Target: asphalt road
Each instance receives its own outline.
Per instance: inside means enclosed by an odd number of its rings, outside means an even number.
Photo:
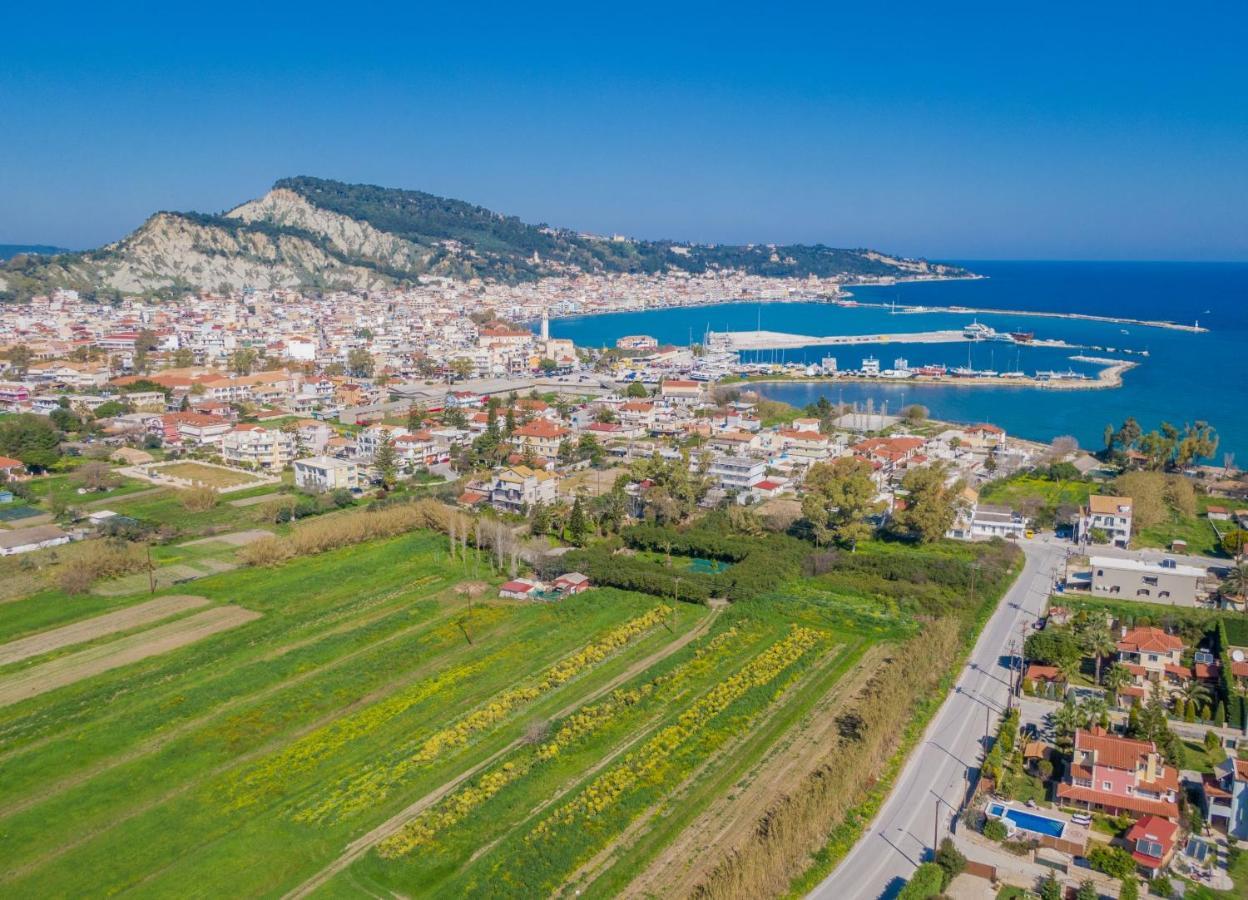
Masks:
[[[808,896],[822,900],[872,900],[895,895],[918,864],[931,854],[936,826],[941,837],[948,833],[951,818],[965,794],[969,769],[977,768],[988,728],[994,729],[1007,701],[1009,680],[1008,659],[1011,641],[1020,638],[1020,624],[1029,625],[1038,615],[1051,586],[1053,575],[1068,546],[1039,540],[1019,541],[1026,555],[1025,568],[988,621],[955,688],[931,722],[922,743],[915,749],[875,820],[839,866]]]

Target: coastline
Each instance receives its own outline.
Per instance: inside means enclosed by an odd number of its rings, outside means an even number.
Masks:
[[[1097,390],[1117,388],[1123,385],[1123,374],[1140,364],[1132,361],[1118,361],[1101,369],[1094,378],[1083,380],[1056,380],[1042,381],[1032,377],[1017,378],[983,377],[978,376],[955,378],[928,376],[913,376],[905,379],[867,376],[761,376],[728,381],[720,380],[717,385],[731,386],[751,384],[823,385],[846,384],[883,384],[901,386],[923,385],[937,387],[1020,387],[1043,390]]]

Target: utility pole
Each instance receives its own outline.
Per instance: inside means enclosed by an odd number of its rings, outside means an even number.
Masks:
[[[939,844],[939,835],[940,813],[941,801],[938,796],[935,801],[935,810],[933,828],[933,858],[935,857]]]

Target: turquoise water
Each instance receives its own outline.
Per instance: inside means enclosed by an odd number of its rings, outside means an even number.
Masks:
[[[1165,263],[959,262],[988,279],[853,289],[859,301],[1082,313],[1191,323],[1197,320],[1211,331],[1201,334],[1136,326],[1001,314],[973,316],[999,331],[1034,331],[1038,338],[1057,338],[1076,344],[1150,351],[1147,358],[1100,350],[1088,355],[1137,360],[1141,365],[1125,374],[1124,386],[1113,390],[1049,391],[1017,387],[967,387],[902,384],[765,385],[758,388],[768,397],[803,406],[821,397],[848,402],[886,403],[892,411],[915,402],[927,406],[935,416],[956,421],[991,421],[1020,436],[1042,440],[1069,433],[1090,449],[1100,448],[1104,426],[1134,415],[1147,430],[1166,420],[1179,425],[1200,419],[1212,423],[1222,438],[1216,461],[1227,451],[1236,452],[1240,464],[1248,463],[1245,374],[1248,357],[1248,264]],[[812,335],[927,331],[964,326],[974,317],[964,312],[898,315],[880,309],[844,308],[826,304],[732,304],[553,320],[551,333],[590,346],[610,345],[618,336],[645,332],[665,342],[684,344],[711,330],[743,330],[762,329]],[[841,369],[859,368],[862,358],[874,354],[886,368],[899,356],[913,364],[938,363],[954,366],[971,363],[975,368],[1096,371],[1100,366],[1069,360],[1082,351],[1045,348],[1017,348],[996,341],[977,344],[895,344],[832,348],[814,347],[744,354],[743,358],[817,362],[827,353],[836,356]]]

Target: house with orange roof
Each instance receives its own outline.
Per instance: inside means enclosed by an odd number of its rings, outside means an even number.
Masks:
[[[1057,799],[1067,804],[1116,815],[1149,816],[1175,819],[1179,816],[1178,797],[1180,787],[1177,769],[1165,763],[1153,742],[1115,736],[1098,727],[1076,730],[1070,765],[1056,789]]]
[[[1129,543],[1131,537],[1133,518],[1133,503],[1132,498],[1106,495],[1091,495],[1086,505],[1081,507],[1075,522],[1075,533],[1074,538],[1077,543],[1091,543],[1093,531],[1103,532],[1109,544],[1125,548]]]
[[[1192,670],[1181,663],[1185,645],[1182,639],[1154,626],[1139,626],[1129,629],[1124,628],[1117,644],[1117,661],[1133,676],[1133,683],[1121,692],[1125,695],[1146,699],[1154,683],[1178,689],[1193,676]]]
[[[527,451],[539,456],[554,458],[558,455],[559,447],[571,434],[570,430],[545,419],[537,419],[514,429],[512,433],[511,442],[522,452]]]
[[[1148,815],[1138,820],[1126,833],[1124,839],[1131,848],[1132,856],[1140,872],[1145,878],[1152,879],[1162,875],[1172,859],[1177,846],[1179,831],[1178,825],[1168,819],[1152,815]]]

